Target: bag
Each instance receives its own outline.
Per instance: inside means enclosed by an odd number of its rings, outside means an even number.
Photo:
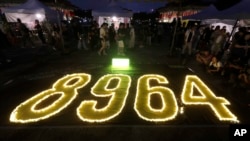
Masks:
[[[123,40],[119,40],[121,41],[117,41],[119,49],[120,48],[124,48],[124,44]]]

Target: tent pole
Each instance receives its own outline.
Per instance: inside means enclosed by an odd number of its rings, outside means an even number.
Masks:
[[[238,23],[239,19],[237,19],[230,34],[228,39],[224,47],[224,50],[226,46],[230,41],[230,39],[233,35]]]
[[[235,23],[231,32],[230,37],[230,39],[233,34],[237,26],[239,19],[237,19]]]
[[[173,37],[171,43],[170,52],[170,56],[174,55],[173,54],[173,50],[175,43],[176,34],[178,22],[178,19],[176,19],[176,21],[174,29]]]
[[[171,43],[170,52],[170,56],[174,55],[173,54],[173,50],[174,48],[176,35],[178,23],[178,18],[180,17],[178,17],[181,11],[182,7],[182,0],[180,0],[179,10],[177,12],[176,23],[175,24],[173,36]]]
[[[65,51],[64,42],[64,40],[62,32],[62,26],[60,18],[59,9],[59,7],[57,7],[57,0],[55,0],[55,2],[57,9],[57,18],[60,31],[59,33],[60,35],[60,40],[62,47],[61,45],[63,53],[65,53],[66,49]]]

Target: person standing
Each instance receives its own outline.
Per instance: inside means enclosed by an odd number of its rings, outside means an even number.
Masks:
[[[131,22],[130,29],[129,35],[130,33],[129,47],[131,49],[135,47],[135,32],[133,24]]]
[[[25,26],[26,25],[22,23],[21,19],[18,18],[17,21],[17,29],[21,36],[22,42],[22,48],[28,47],[27,46],[28,41],[31,45],[33,45],[33,41],[32,43],[29,33],[29,29]]]
[[[35,20],[35,27],[34,27],[36,30],[39,38],[43,44],[46,44],[46,42],[45,38],[43,34],[43,30],[38,20]]]
[[[114,25],[114,24],[113,22],[109,28],[109,32],[107,33],[109,33],[109,37],[110,45],[112,48],[115,44],[115,39],[116,33]]]
[[[197,27],[193,26],[185,32],[184,37],[184,44],[182,48],[181,57],[181,62],[183,65],[187,63],[187,61],[190,57],[192,54],[192,48],[193,44],[192,43],[193,41],[196,28]]]
[[[120,23],[119,28],[117,33],[117,37],[118,51],[118,55],[126,55],[124,53],[124,49],[125,45],[124,44],[124,40],[126,33],[124,25],[124,23]]]
[[[106,43],[107,35],[105,34],[107,34],[106,30],[108,26],[108,24],[107,23],[103,23],[101,26],[100,31],[100,35],[99,33],[101,42],[101,47],[98,52],[99,55],[103,55],[101,54],[106,55],[107,55],[106,50],[105,52],[106,47]]]
[[[109,32],[108,23],[107,26],[105,28],[105,33],[106,31],[105,35],[106,35],[105,39],[106,49],[109,49],[110,47],[110,39]]]
[[[221,52],[223,51],[223,48],[226,41],[226,30],[224,29],[222,29],[218,31],[218,34],[214,41],[212,46],[211,49],[212,54],[216,56]]]
[[[184,44],[182,50],[182,52],[183,56],[186,52],[187,51],[189,56],[190,55],[192,54],[192,44],[194,37],[196,27],[194,26],[192,27],[185,32],[184,40]]]
[[[8,41],[5,35],[2,31],[2,29],[0,29],[0,44],[1,42],[0,51],[0,67],[2,64],[6,64],[11,62],[11,61],[6,55],[3,50],[7,48],[9,48],[9,46],[7,42],[8,42]]]
[[[78,43],[77,47],[80,51],[83,47],[84,50],[88,50],[86,43],[86,37],[85,32],[80,24],[79,23],[77,29]]]

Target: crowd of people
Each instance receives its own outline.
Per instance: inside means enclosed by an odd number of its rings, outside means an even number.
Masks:
[[[5,63],[7,59],[6,58],[2,50],[5,48],[31,48],[44,47],[48,47],[54,50],[63,52],[67,51],[67,48],[72,48],[80,50],[96,51],[98,55],[102,56],[104,55],[108,55],[108,48],[117,48],[117,55],[121,56],[125,55],[127,50],[137,47],[141,48],[148,47],[152,46],[153,41],[160,43],[162,37],[162,33],[164,30],[162,24],[154,25],[154,26],[147,24],[134,25],[131,23],[120,23],[118,28],[113,24],[103,23],[100,25],[94,21],[90,25],[85,25],[81,23],[77,20],[72,20],[70,23],[66,22],[62,22],[60,27],[57,23],[52,24],[48,22],[44,21],[35,20],[32,29],[28,28],[25,23],[22,23],[21,19],[17,19],[16,23],[9,23],[6,21],[4,21],[1,27],[1,43],[3,43],[1,50],[1,62]],[[67,42],[71,42],[70,46],[63,47]]]
[[[93,22],[91,26],[87,27],[83,27],[78,23],[72,23],[73,25],[73,31],[76,31],[76,34],[78,39],[78,43],[77,47],[80,51],[82,49],[86,50],[97,51],[97,55],[104,56],[108,55],[108,51],[106,51],[110,48],[116,48],[117,50],[117,55],[119,56],[123,56],[126,54],[126,50],[133,49],[138,46],[138,48],[150,47],[152,44],[153,40],[156,41],[156,38],[163,38],[158,36],[158,31],[162,33],[163,29],[162,25],[160,24],[155,27],[150,25],[144,24],[137,26],[132,23],[120,23],[118,28],[115,27],[114,23],[109,24],[104,22],[100,26],[97,22]]]
[[[22,20],[18,18],[15,23],[10,23],[5,20],[2,22],[0,30],[0,37],[1,45],[0,49],[1,55],[0,64],[4,64],[9,63],[11,62],[11,58],[8,58],[4,52],[4,50],[32,48],[51,48],[51,49],[63,52],[65,50],[63,47],[63,41],[62,43],[64,36],[59,32],[62,31],[67,31],[65,27],[60,30],[60,26],[57,23],[53,24],[49,23],[45,21],[41,22],[39,20],[35,20],[33,24],[33,28],[28,28],[26,24],[21,21]],[[67,33],[64,34],[67,35]]]
[[[217,27],[209,27],[201,29],[195,29],[198,27],[192,27],[186,31],[185,36],[185,41],[182,54],[184,53],[184,50],[188,49],[188,55],[194,53],[198,62],[203,65],[207,73],[217,75],[220,77],[226,78],[226,81],[234,86],[232,87],[237,87],[250,88],[250,33],[246,27],[239,27],[237,32],[230,37],[230,33],[226,33],[225,27],[215,26]],[[198,38],[193,37],[188,43],[189,36],[193,36],[192,34],[198,34],[195,31],[199,32]],[[196,42],[198,42],[194,40],[199,40],[197,46],[187,45]]]
[[[58,45],[60,38],[60,30],[58,24],[50,24],[46,22],[40,23],[39,20],[35,20],[34,23],[34,27],[31,29],[27,28],[27,24],[22,23],[21,19],[17,19],[17,23],[9,23],[6,21],[4,21],[0,32],[1,32],[2,36],[1,40],[4,44],[2,48],[34,48],[40,46],[50,46],[54,48],[55,49],[56,47],[60,48]]]
[[[179,22],[181,24],[177,26],[175,48],[176,50],[180,50],[180,56],[181,64],[186,65],[190,61],[192,57],[195,57],[196,61],[203,66],[204,70],[209,74],[215,75],[221,78],[234,87],[241,88],[246,88],[250,93],[250,32],[249,28],[245,27],[237,27],[234,32],[231,33],[227,32],[226,26],[197,25],[197,23],[187,26],[185,26]]]
[[[7,22],[4,22],[3,27],[0,31],[1,35],[1,41],[2,47],[11,47],[30,48],[38,46],[34,42],[33,36],[35,34],[41,46],[48,46],[56,51],[65,51],[63,45],[65,40],[73,40],[76,49],[96,52],[100,56],[105,56],[109,54],[108,49],[111,48],[116,48],[118,56],[124,56],[129,49],[149,47],[151,46],[153,42],[157,43],[161,42],[163,33],[166,29],[160,24],[153,26],[147,24],[138,26],[131,23],[120,23],[118,29],[115,28],[114,24],[102,23],[100,26],[97,22],[93,22],[90,26],[84,26],[80,23],[76,21],[73,21],[69,24],[64,24],[60,27],[56,24],[50,24],[46,22],[41,23],[37,20],[34,21],[34,30],[32,31],[25,26],[19,18],[13,29]],[[186,28],[182,27],[177,29],[177,41],[176,48],[181,47],[180,51],[182,63],[185,64],[188,58],[192,57],[195,53],[196,60],[205,67],[208,73],[227,77],[229,82],[238,85],[244,84],[244,86],[250,86],[250,71],[249,67],[250,49],[250,33],[247,28],[243,27],[239,28],[237,32],[231,36],[230,33],[226,33],[226,27],[215,26],[217,27],[192,25]],[[4,55],[1,50],[1,64],[12,61]],[[166,32],[169,33],[172,35],[172,32]],[[169,30],[174,29],[170,27]]]

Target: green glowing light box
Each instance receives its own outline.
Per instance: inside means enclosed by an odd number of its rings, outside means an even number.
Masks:
[[[119,68],[125,68],[129,67],[130,63],[130,60],[127,58],[112,58],[112,67]]]

